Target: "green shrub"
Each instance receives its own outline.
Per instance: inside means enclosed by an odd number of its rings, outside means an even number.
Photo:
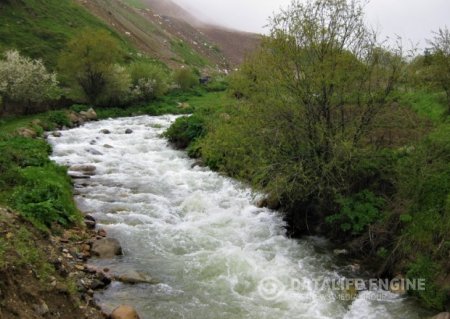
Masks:
[[[338,214],[332,215],[326,218],[326,222],[339,225],[340,229],[345,232],[351,232],[352,235],[357,235],[362,233],[366,228],[369,225],[381,218],[381,211],[384,205],[385,201],[368,190],[363,191],[348,197],[338,197],[337,202],[340,206],[340,211]]]
[[[132,63],[128,68],[130,73],[133,87],[133,92],[136,98],[141,100],[150,101],[156,98],[161,98],[165,94],[166,94],[169,88],[168,81],[169,83],[169,77],[165,69],[160,66],[153,63],[143,62],[141,61]]]
[[[60,127],[64,126],[68,127],[71,126],[71,123],[67,114],[65,111],[53,111],[48,114],[48,120],[53,123]]]
[[[409,265],[409,269],[407,273],[407,278],[412,279],[425,279],[425,290],[417,290],[411,291],[412,294],[420,298],[425,305],[435,309],[444,310],[443,305],[445,301],[446,297],[446,293],[435,284],[436,276],[443,271],[438,264],[434,262],[428,257],[420,256],[414,262]]]
[[[175,122],[163,135],[168,138],[170,142],[174,144],[178,148],[186,148],[193,142],[197,139],[203,136],[205,132],[205,127],[204,120],[196,115],[194,115],[187,117],[182,117],[178,118]]]
[[[187,90],[192,88],[198,84],[198,78],[191,69],[187,68],[182,68],[175,71],[173,77],[175,83],[183,90]]]

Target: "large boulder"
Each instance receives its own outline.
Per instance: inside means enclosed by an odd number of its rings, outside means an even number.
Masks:
[[[91,250],[91,253],[95,256],[99,257],[100,258],[111,258],[115,256],[122,255],[122,249],[120,244],[118,240],[113,238],[103,238],[93,242]]]
[[[140,319],[139,315],[133,307],[126,305],[121,305],[113,310],[110,317],[112,319]]]
[[[90,121],[97,120],[97,115],[94,109],[92,108],[91,108],[87,110],[89,111],[84,111],[80,112],[80,115],[86,119]]]
[[[84,124],[84,120],[82,116],[74,112],[70,112],[68,115],[69,121],[74,125],[80,125]]]

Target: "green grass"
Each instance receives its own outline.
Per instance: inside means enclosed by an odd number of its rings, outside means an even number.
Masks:
[[[57,165],[49,159],[51,148],[44,139],[32,139],[15,135],[14,131],[20,126],[30,121],[30,117],[25,119],[14,119],[0,126],[2,134],[0,134],[0,204],[11,207],[17,210],[37,228],[46,231],[56,223],[64,226],[68,226],[81,220],[81,215],[76,208],[72,198],[72,185],[65,168]],[[42,118],[47,117],[50,113],[42,115]]]
[[[125,0],[124,2],[132,7],[139,9],[143,9],[147,8],[147,6],[143,4],[140,0]]]
[[[181,40],[177,40],[179,41],[172,41],[171,44],[171,48],[173,52],[174,52],[184,60],[182,62],[188,65],[199,67],[203,67],[207,65],[208,63],[204,58],[199,55],[189,46],[183,41]]]
[[[105,23],[88,12],[73,0],[22,0],[20,1],[12,1],[4,3],[0,3],[0,52],[9,49],[17,49],[25,55],[35,58],[42,59],[50,68],[54,68],[60,52],[65,46],[68,40],[83,29],[87,27],[95,29],[105,29],[110,30]],[[124,47],[131,48],[118,34],[113,32],[114,36],[119,39]]]
[[[399,103],[410,107],[421,116],[429,119],[435,122],[441,121],[444,116],[446,111],[445,104],[443,101],[444,98],[442,93],[430,92],[423,90],[417,90],[419,91],[414,91],[402,93],[399,97]]]

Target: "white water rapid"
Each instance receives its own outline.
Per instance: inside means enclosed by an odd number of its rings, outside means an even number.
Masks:
[[[333,256],[324,249],[318,250],[315,246],[326,241],[318,239],[296,240],[286,238],[282,219],[277,212],[254,206],[255,196],[250,189],[233,180],[198,166],[183,152],[172,149],[160,135],[175,120],[175,116],[155,117],[143,116],[87,123],[81,127],[62,132],[62,137],[48,137],[53,147],[52,159],[63,165],[91,164],[96,166],[96,174],[89,179],[75,181],[76,200],[82,210],[92,214],[111,237],[117,238],[122,244],[124,256],[109,260],[90,260],[95,264],[117,271],[133,270],[147,274],[158,280],[159,284],[151,285],[146,284],[130,285],[115,282],[106,290],[95,295],[107,311],[120,304],[132,304],[144,319],[169,319],[174,318],[199,319],[268,318],[325,319],[332,318],[357,319],[419,319],[418,308],[409,300],[388,292],[381,293],[382,300],[372,300],[376,292],[362,292],[353,303],[330,298],[329,292],[310,285],[298,286],[298,282],[311,283],[317,280],[340,277],[339,268],[334,265]],[[108,129],[112,134],[100,134],[101,129]],[[134,130],[132,134],[124,134],[127,128]]]

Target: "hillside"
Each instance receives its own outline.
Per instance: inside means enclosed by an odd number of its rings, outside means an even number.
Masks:
[[[171,1],[153,0],[96,0],[88,1],[80,0],[80,3],[93,13],[101,18],[121,34],[126,34],[138,48],[165,62],[170,65],[187,64],[202,67],[209,65],[223,69],[227,69],[241,63],[246,53],[254,49],[259,44],[259,35],[232,30],[216,26],[206,25],[179,6]]]
[[[42,58],[47,65],[53,68],[56,64],[57,57],[69,39],[84,28],[99,29],[108,29],[121,43],[128,52],[140,51],[144,54],[157,59],[172,67],[187,65],[199,68],[211,68],[228,69],[241,62],[246,50],[250,50],[257,45],[258,39],[256,35],[232,31],[204,25],[183,9],[170,1],[150,0],[70,0],[66,1],[50,0],[14,0],[0,3],[0,52],[10,48],[16,48],[28,56],[35,58]]]

